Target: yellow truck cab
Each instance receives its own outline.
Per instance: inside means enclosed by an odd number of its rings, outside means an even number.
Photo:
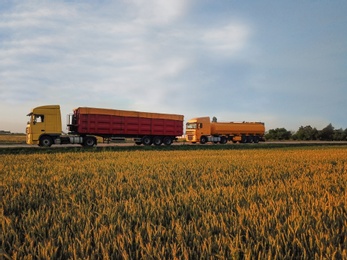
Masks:
[[[41,146],[50,146],[54,141],[52,137],[61,135],[62,131],[61,117],[60,106],[58,105],[49,105],[45,106],[42,106],[34,108],[32,110],[28,115],[30,118],[27,124],[26,131],[26,144],[37,144]]]

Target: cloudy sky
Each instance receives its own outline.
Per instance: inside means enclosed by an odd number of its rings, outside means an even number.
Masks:
[[[183,114],[186,120],[199,116],[216,116],[219,121],[264,121],[267,129],[284,127],[288,130],[296,130],[301,126],[309,125],[321,129],[330,123],[336,128],[347,128],[347,1],[338,0],[330,1],[298,1],[184,0],[68,0],[62,1],[46,0],[0,0],[0,130],[9,130],[13,132],[24,132],[27,120],[26,114],[34,107],[49,104],[61,104],[64,126],[66,115],[79,106],[99,107],[154,112]]]

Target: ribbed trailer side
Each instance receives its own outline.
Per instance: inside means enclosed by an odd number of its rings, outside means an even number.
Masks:
[[[132,111],[117,110],[93,108],[85,108],[83,107],[75,109],[74,114],[75,121],[74,124],[75,133],[81,134],[96,135],[106,137],[112,136],[117,137],[137,137],[149,135],[152,136],[179,136],[183,134],[183,115],[152,113]]]

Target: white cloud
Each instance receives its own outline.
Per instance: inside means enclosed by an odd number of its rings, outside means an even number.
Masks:
[[[158,0],[149,0],[145,1],[141,0],[132,0],[130,1],[135,9],[134,11],[135,19],[135,23],[140,24],[147,25],[145,24],[160,25],[167,24],[172,22],[177,19],[185,13],[189,3],[189,1],[185,0],[164,0],[166,1]]]
[[[183,89],[185,85],[174,83],[194,62],[198,52],[221,51],[219,55],[223,56],[240,48],[246,39],[242,26],[230,24],[223,28],[211,28],[205,33],[204,28],[188,27],[172,27],[171,24],[185,15],[189,7],[189,1],[179,0],[165,1],[153,0],[144,2],[135,0],[119,5],[113,5],[108,8],[125,7],[121,17],[112,15],[106,7],[93,10],[93,6],[69,3],[33,2],[16,6],[13,13],[6,14],[0,25],[10,36],[4,40],[4,48],[0,53],[3,85],[1,95],[7,100],[17,96],[9,94],[14,90],[9,85],[18,85],[18,89],[25,82],[26,88],[49,93],[50,88],[57,88],[61,90],[57,97],[67,90],[71,93],[71,98],[81,95],[81,88],[84,93],[92,92],[95,97],[104,93],[116,93],[118,99],[134,99],[134,103],[149,102],[158,105],[172,86]],[[33,93],[33,99],[42,97]],[[29,98],[26,94],[23,98]],[[161,29],[157,30],[158,25]]]
[[[205,46],[210,49],[219,53],[226,55],[231,55],[236,53],[246,46],[250,35],[250,28],[243,24],[236,23],[232,23],[220,28],[210,29],[206,31],[203,31],[202,40]]]
[[[28,1],[21,4],[17,5],[13,12],[6,13],[2,14],[2,21],[0,21],[0,28],[11,29],[40,28],[47,28],[51,26],[58,20],[70,19],[76,15],[76,11],[75,8],[69,8],[69,6],[55,2],[40,3],[34,4],[30,1]],[[23,31],[20,32],[23,33]]]

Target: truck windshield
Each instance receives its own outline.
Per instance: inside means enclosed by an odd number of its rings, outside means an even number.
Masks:
[[[36,115],[32,113],[28,114],[27,116],[31,117],[30,118],[28,122],[28,124],[32,123],[36,124],[37,123],[43,123],[44,121],[44,115]]]
[[[26,115],[30,118],[29,119],[27,123],[28,124],[30,124],[32,120],[32,114],[34,113],[30,113]]]
[[[197,128],[197,124],[195,123],[187,123],[186,125],[186,129],[196,129]]]

